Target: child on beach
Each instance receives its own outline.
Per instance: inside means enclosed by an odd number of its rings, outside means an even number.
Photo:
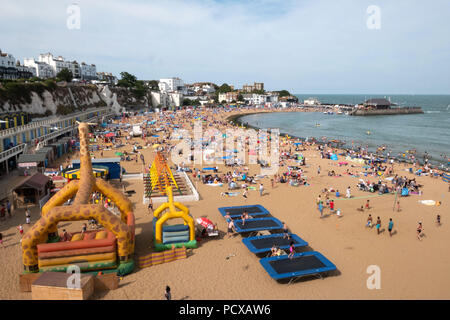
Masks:
[[[377,217],[376,227],[377,231],[377,234],[380,234],[381,222],[381,221],[380,217]]]
[[[23,231],[23,226],[21,224],[16,228],[18,229],[21,236],[23,236],[24,230]]]
[[[259,186],[260,196],[264,195],[263,194],[264,189],[263,184],[260,184]]]
[[[340,196],[339,189],[338,191],[337,189],[335,195],[338,199]]]
[[[228,222],[228,226],[227,233],[229,239],[235,231],[235,226],[233,220],[229,219],[231,220]]]
[[[322,219],[323,215],[323,206],[322,202],[319,202],[318,209],[320,213]]]
[[[368,199],[365,205],[365,208],[368,209],[370,209],[370,206],[369,201]]]
[[[171,300],[171,290],[169,286],[166,286],[165,293],[165,295],[164,295],[166,299],[167,300]]]
[[[366,227],[368,227],[372,228],[372,220],[373,220],[371,215],[370,213],[367,219]]]
[[[349,186],[346,191],[346,196],[347,198],[351,198],[351,191],[350,186]]]
[[[421,234],[424,229],[423,228],[422,222],[420,221],[418,222],[417,231],[417,237],[421,242],[422,238],[421,240]]]
[[[363,212],[364,212],[364,207],[362,204],[361,207],[356,210]]]
[[[283,232],[284,236],[283,234],[283,239],[285,238],[289,238],[289,235],[288,228],[285,222],[283,222]]]
[[[252,218],[248,215],[247,211],[244,211],[241,217],[242,223],[242,225],[245,225],[245,221],[249,219],[250,218]]]
[[[334,200],[330,200],[330,211],[333,212],[334,212]]]
[[[400,212],[400,201],[397,201],[397,212]]]
[[[290,252],[288,256],[289,259],[292,259],[295,253],[294,242],[292,241],[290,242],[290,246],[289,250]]]
[[[388,227],[389,235],[392,236],[393,222],[391,217],[389,223]]]

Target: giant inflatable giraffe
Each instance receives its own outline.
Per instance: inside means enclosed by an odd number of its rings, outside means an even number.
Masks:
[[[58,240],[57,226],[60,221],[74,221],[94,219],[114,234],[117,240],[117,251],[119,259],[118,272],[125,274],[131,272],[134,265],[132,255],[134,251],[134,218],[131,202],[120,192],[104,180],[94,177],[88,143],[89,127],[88,123],[79,123],[80,153],[80,181],[73,180],[51,198],[42,209],[40,220],[22,237],[22,257],[25,272],[39,272],[37,244]],[[93,191],[98,191],[113,201],[117,206],[121,214],[119,218],[100,204],[89,204],[90,197]],[[68,200],[75,196],[73,204],[69,206],[61,206]]]

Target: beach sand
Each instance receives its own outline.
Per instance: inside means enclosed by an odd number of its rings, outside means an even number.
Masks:
[[[220,237],[200,241],[198,249],[188,250],[188,258],[143,269],[136,268],[134,272],[120,280],[119,289],[112,291],[96,292],[93,299],[164,299],[164,290],[167,284],[172,288],[172,299],[280,299],[284,300],[313,299],[450,299],[450,252],[447,247],[450,240],[449,204],[450,196],[447,183],[427,176],[415,176],[418,183],[423,184],[422,195],[413,195],[400,198],[401,212],[393,211],[394,195],[380,195],[356,190],[358,179],[344,174],[340,177],[329,177],[326,172],[330,169],[342,174],[349,166],[337,167],[335,161],[321,159],[318,151],[311,147],[305,152],[307,166],[303,167],[310,186],[293,187],[286,184],[278,184],[272,189],[269,177],[264,179],[265,193],[261,198],[257,190],[250,190],[246,200],[240,195],[236,197],[222,197],[220,193],[227,190],[226,186],[220,187],[206,186],[189,175],[201,196],[201,201],[185,203],[194,218],[205,216],[217,224],[221,232]],[[259,204],[269,210],[273,216],[286,223],[291,231],[309,243],[310,248],[321,253],[337,266],[339,274],[319,279],[309,279],[288,285],[279,283],[271,278],[262,267],[257,256],[250,252],[242,242],[241,234],[228,239],[226,235],[226,222],[218,211],[218,207]],[[0,229],[3,235],[5,249],[0,247],[0,299],[31,299],[31,293],[20,293],[19,288],[19,275],[22,271],[20,236],[16,228],[20,222],[24,224],[25,232],[30,228],[25,223],[24,209],[17,209],[11,219],[1,222]],[[125,180],[126,189],[137,191],[129,198],[135,205],[136,227],[136,256],[152,252],[152,216],[141,202],[144,193],[142,180]],[[335,208],[341,210],[343,216],[339,218],[325,210],[326,217],[320,218],[315,202],[322,189],[333,187],[345,194],[347,186],[351,186],[353,198],[349,200],[342,198],[335,201]],[[381,270],[381,288],[372,290],[367,289],[367,267],[377,265]],[[384,232],[377,236],[376,229],[364,228],[369,213],[375,218],[380,215]],[[142,172],[142,163],[122,162],[128,173]],[[72,232],[81,230],[81,222],[60,224],[59,229],[65,228]],[[425,236],[420,242],[416,236],[416,227],[419,220],[423,222]],[[411,177],[405,165],[395,164],[395,170],[399,175]],[[141,150],[148,164],[154,156],[154,150],[150,147]],[[420,204],[419,200],[443,201],[441,206],[427,206]],[[395,234],[390,238],[387,228],[389,218],[393,218]],[[369,198],[372,208],[363,212],[357,210]],[[32,208],[32,224],[39,219],[39,208]],[[259,173],[259,166],[249,164],[250,174]],[[103,157],[112,157],[117,150],[105,151]],[[437,214],[441,214],[442,226],[435,225]],[[219,172],[232,171],[219,164]],[[360,165],[356,165],[351,171],[363,171]],[[131,151],[131,146],[127,145],[121,150]],[[317,168],[320,164],[321,174],[317,175]],[[143,142],[141,137],[132,140]],[[231,114],[221,114],[222,119]]]

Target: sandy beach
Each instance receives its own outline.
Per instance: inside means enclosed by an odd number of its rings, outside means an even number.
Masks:
[[[171,286],[173,299],[278,299],[287,300],[310,299],[450,299],[450,253],[446,246],[450,239],[450,225],[449,221],[450,199],[449,185],[438,178],[411,174],[408,170],[412,165],[395,163],[393,173],[413,179],[421,186],[421,194],[400,198],[400,212],[394,204],[395,194],[380,195],[360,190],[356,187],[359,179],[346,174],[347,169],[371,181],[379,179],[374,177],[364,177],[362,164],[350,163],[343,167],[329,159],[322,159],[315,144],[301,151],[307,162],[302,168],[309,185],[291,186],[287,183],[271,186],[271,176],[261,179],[265,189],[262,197],[257,190],[249,190],[247,200],[241,194],[233,198],[220,196],[228,187],[210,187],[188,174],[200,195],[200,201],[185,203],[194,218],[206,217],[219,225],[220,234],[218,238],[202,239],[197,249],[188,249],[188,258],[143,269],[135,268],[134,272],[122,279],[117,290],[94,293],[94,299],[163,299],[166,285]],[[227,206],[251,205],[261,204],[275,217],[286,223],[290,230],[309,243],[310,250],[319,251],[337,266],[338,274],[320,279],[309,279],[288,285],[273,280],[259,263],[259,258],[248,250],[242,242],[242,236],[238,234],[231,238],[225,236],[227,225],[217,208]],[[19,275],[22,271],[20,236],[16,226],[24,224],[25,233],[40,216],[39,207],[32,207],[31,225],[26,225],[24,209],[14,209],[12,218],[0,223],[4,248],[0,244],[0,299],[31,299],[31,293],[20,293],[19,288]],[[126,190],[136,190],[130,199],[135,206],[136,226],[136,256],[152,253],[152,216],[142,202],[144,190],[143,180],[123,180]],[[323,219],[317,209],[316,199],[325,188],[339,189],[342,196],[337,199],[333,192],[328,196],[335,201],[335,208],[342,212],[342,218],[325,209]],[[225,118],[242,111],[212,113],[209,109],[200,114],[207,119],[205,126],[215,120],[214,127],[222,131],[229,126]],[[148,167],[155,155],[155,149],[150,146],[162,138],[143,138],[137,137],[128,142],[137,142],[144,147],[141,151]],[[367,268],[372,265],[379,266],[381,271],[381,289],[367,289]],[[193,119],[180,112],[172,119],[173,123],[192,130]],[[122,161],[122,165],[128,173],[142,173],[143,167],[140,161]],[[365,226],[369,213],[375,219],[381,217],[381,233]],[[128,143],[121,148],[103,151],[103,158],[114,157],[117,151],[132,152],[132,145]],[[82,222],[59,224],[59,229],[65,228],[72,232],[80,230]],[[67,165],[69,160],[78,158],[76,153],[58,160],[53,166]],[[260,165],[246,165],[249,175],[260,174]],[[422,221],[424,230],[422,240],[418,241],[416,230],[418,221]],[[442,201],[440,206],[421,205],[420,200]],[[219,176],[235,169],[219,164]],[[280,167],[279,174],[286,171],[288,165],[294,165],[295,161],[289,160]],[[387,229],[390,217],[394,223],[394,233],[391,237]],[[346,200],[344,191],[351,186],[352,198]],[[371,209],[356,210],[370,200]],[[292,141],[287,141],[282,150],[293,149]],[[436,214],[441,214],[442,225],[436,225]],[[138,122],[143,119],[129,118],[130,122]],[[330,170],[341,176],[328,176]],[[118,188],[123,187],[119,181],[113,181]],[[100,151],[95,151],[95,157],[100,158]],[[196,165],[200,169],[206,165]]]

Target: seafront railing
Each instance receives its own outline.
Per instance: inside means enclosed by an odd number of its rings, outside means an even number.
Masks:
[[[38,121],[29,123],[25,125],[20,126],[1,130],[0,133],[0,138],[2,138],[22,133],[22,132],[34,129],[51,125],[58,122],[63,121],[94,112],[98,112],[108,110],[108,107],[103,107],[99,108],[93,109],[88,109],[88,110],[75,113],[62,117],[54,116],[48,119]]]

